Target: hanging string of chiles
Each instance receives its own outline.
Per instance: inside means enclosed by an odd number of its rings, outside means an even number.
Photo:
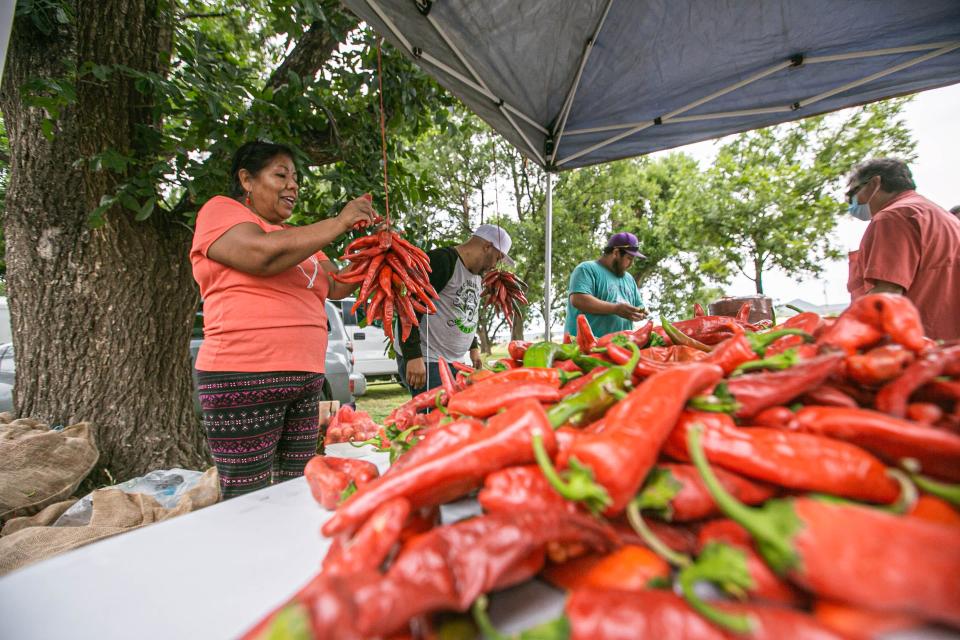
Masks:
[[[404,239],[392,226],[389,207],[386,138],[383,98],[381,39],[377,44],[377,68],[380,111],[379,115],[384,183],[385,219],[372,234],[356,239],[348,245],[342,259],[350,263],[350,267],[333,277],[341,282],[362,284],[352,311],[354,314],[363,306],[367,322],[381,321],[385,334],[394,340],[394,318],[399,321],[401,338],[406,341],[413,327],[418,327],[417,313],[436,313],[436,308],[431,299],[439,298],[429,280],[431,269],[428,258],[424,252]]]

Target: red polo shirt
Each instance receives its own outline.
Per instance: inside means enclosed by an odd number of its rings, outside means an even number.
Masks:
[[[880,279],[903,287],[906,295],[918,308],[928,336],[935,339],[960,339],[960,220],[913,190],[898,193],[882,210],[874,214],[863,236],[859,251],[851,253],[848,287],[853,300],[863,295]]]

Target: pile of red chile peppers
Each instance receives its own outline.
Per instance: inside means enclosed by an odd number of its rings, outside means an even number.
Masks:
[[[882,294],[862,297],[836,320],[805,312],[767,330],[737,318],[703,315],[598,337],[581,316],[576,338],[565,344],[510,342],[507,357],[491,370],[457,366],[457,375],[399,407],[389,416],[376,444],[400,455],[382,476],[362,465],[318,456],[307,466],[307,480],[320,505],[333,511],[321,530],[332,542],[319,574],[246,634],[247,638],[427,638],[450,637],[451,624],[503,639],[485,612],[486,594],[539,577],[566,592],[562,616],[511,638],[838,638],[934,624],[960,629],[960,348],[925,339],[916,309],[903,297]],[[450,524],[438,522],[438,506],[476,492],[481,515]],[[695,586],[712,582],[720,599],[705,600]]]

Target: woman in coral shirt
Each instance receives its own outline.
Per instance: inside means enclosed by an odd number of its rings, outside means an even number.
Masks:
[[[315,454],[318,437],[318,403],[323,382],[327,337],[326,298],[339,299],[351,294],[357,286],[340,283],[331,278],[337,269],[321,250],[358,223],[372,223],[374,213],[368,196],[350,201],[336,217],[298,228],[285,225],[296,204],[298,192],[297,173],[291,149],[281,145],[257,141],[245,143],[235,154],[231,171],[231,197],[215,196],[199,210],[190,258],[204,304],[204,340],[196,361],[200,401],[210,450],[219,471],[223,499],[265,487],[272,482],[301,476],[306,462]]]

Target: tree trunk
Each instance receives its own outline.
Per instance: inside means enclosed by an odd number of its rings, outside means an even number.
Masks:
[[[754,262],[755,279],[754,279],[756,287],[756,293],[761,295],[764,293],[763,286],[763,263],[759,260],[755,259]]]
[[[87,216],[126,176],[92,171],[79,160],[110,148],[137,158],[149,151],[137,146],[137,131],[152,125],[150,98],[134,89],[133,82],[114,73],[104,82],[79,79],[76,100],[60,111],[52,142],[40,134],[45,111],[23,104],[20,86],[31,77],[58,79],[68,75],[85,61],[158,72],[169,49],[170,12],[163,0],[102,0],[74,3],[74,20],[48,36],[37,31],[28,19],[15,19],[0,98],[12,154],[5,222],[9,300],[16,357],[15,412],[57,425],[89,420],[96,426],[101,463],[118,482],[159,467],[202,467],[208,464],[203,435],[193,408],[188,347],[197,295],[188,259],[190,230],[158,210],[145,222],[134,222],[132,212],[115,208],[107,212],[105,225],[92,230]]]
[[[511,330],[511,340],[524,340],[524,319],[521,313],[514,311],[514,321]]]

